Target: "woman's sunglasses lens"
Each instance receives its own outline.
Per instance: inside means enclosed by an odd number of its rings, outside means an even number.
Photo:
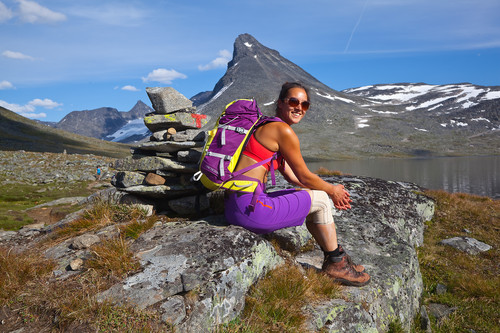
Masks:
[[[307,111],[310,105],[310,103],[306,101],[305,101],[301,103],[302,109],[303,111]]]
[[[305,102],[300,103],[298,99],[292,97],[288,99],[288,105],[295,108],[296,107],[300,104],[301,104],[302,108],[303,111],[307,111],[310,105],[311,104],[307,101],[303,101]]]
[[[289,106],[293,107],[297,107],[299,104],[299,100],[295,98],[289,98],[288,101]]]

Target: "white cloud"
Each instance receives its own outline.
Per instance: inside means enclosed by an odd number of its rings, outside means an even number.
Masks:
[[[22,116],[31,119],[37,119],[46,118],[46,113],[42,113],[44,112],[40,113],[18,113]]]
[[[9,81],[3,80],[4,81],[0,81],[0,90],[9,89],[15,88],[14,87]]]
[[[13,16],[13,15],[12,11],[8,8],[1,2],[0,3],[0,22],[6,21],[12,18]]]
[[[120,1],[119,5],[102,3],[85,6],[81,4],[74,6],[69,9],[69,14],[74,16],[79,17],[96,22],[108,25],[123,26],[140,26],[149,15],[148,11],[133,6]]]
[[[125,85],[127,86],[123,86],[121,89],[123,90],[130,91],[138,91],[140,90],[135,87],[136,86],[129,85]]]
[[[33,112],[35,109],[35,107],[30,105],[22,105],[10,103],[0,100],[0,106],[1,106],[7,109],[20,114],[25,113]]]
[[[20,52],[10,51],[11,50],[7,50],[2,53],[2,55],[5,57],[13,59],[28,60],[34,60],[34,58],[30,56],[24,54]]]
[[[142,78],[143,82],[149,82],[153,81],[162,83],[167,84],[171,84],[173,80],[178,79],[183,79],[187,78],[187,76],[172,69],[170,70],[169,70],[161,68],[154,70],[145,77]]]
[[[229,61],[230,61],[232,56],[230,52],[229,51],[224,49],[224,50],[219,51],[219,57],[218,57],[210,62],[209,64],[205,65],[199,65],[198,68],[201,71],[205,71],[215,69],[221,67],[225,67]]]
[[[42,107],[48,109],[52,109],[56,107],[63,105],[53,101],[49,99],[35,99],[24,105],[21,105],[13,103],[9,103],[2,100],[0,100],[0,106],[1,106],[9,110],[17,113],[24,117],[32,119],[46,118],[46,113],[41,112],[39,113],[35,112],[36,107]]]
[[[19,14],[21,21],[29,23],[54,23],[66,20],[66,15],[61,13],[55,12],[47,8],[42,6],[36,2],[27,0],[16,0],[19,4]]]
[[[35,106],[27,104],[23,105],[8,103],[2,100],[0,100],[0,106],[5,108],[18,114],[24,117],[32,119],[38,119],[47,117],[46,113],[40,112],[42,113],[36,113],[35,110]]]
[[[61,103],[58,103],[46,98],[47,99],[40,100],[42,99],[35,99],[29,102],[28,105],[30,105],[34,107],[42,107],[48,109],[52,109],[59,106],[63,106],[62,105]]]

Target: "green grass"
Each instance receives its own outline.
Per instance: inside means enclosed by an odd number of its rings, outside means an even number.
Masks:
[[[341,287],[330,278],[311,269],[305,271],[297,266],[286,264],[272,271],[252,288],[246,298],[246,304],[241,316],[228,324],[220,326],[218,331],[227,333],[238,332],[304,332],[304,326],[307,319],[303,311],[303,306],[322,300],[339,297]]]
[[[50,184],[37,185],[21,184],[3,184],[0,193],[0,229],[9,230],[17,230],[23,226],[28,224],[33,223],[33,219],[28,216],[26,209],[64,197],[87,196],[94,191],[87,189],[88,182],[76,182],[78,183]],[[68,210],[67,209],[63,212],[68,213],[75,208]]]
[[[500,200],[494,200],[484,197],[458,193],[453,195],[443,191],[430,191],[426,193],[436,200],[437,209],[434,218],[428,223],[424,237],[424,246],[418,249],[419,261],[424,283],[424,293],[423,298],[424,304],[439,303],[458,308],[448,319],[438,323],[435,318],[431,318],[433,332],[469,332],[473,330],[477,332],[500,332],[500,268],[498,264],[500,260]],[[492,246],[492,250],[476,255],[469,255],[448,246],[440,245],[439,242],[445,238],[465,236],[477,239]],[[443,294],[437,295],[436,290],[437,283],[447,286],[447,291]]]

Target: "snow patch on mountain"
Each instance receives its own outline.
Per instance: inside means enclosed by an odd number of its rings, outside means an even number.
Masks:
[[[485,100],[489,100],[496,99],[500,98],[500,91],[489,91],[483,96],[482,96],[480,100],[482,101]]]
[[[359,128],[363,128],[371,126],[368,123],[368,117],[357,117],[356,119],[355,117],[356,123],[356,127]]]
[[[419,84],[389,84],[387,85],[373,85],[344,90],[343,92],[377,101],[388,103],[395,105],[406,104],[412,104],[406,107],[407,111],[425,108],[429,109],[443,106],[445,101],[453,101],[453,104],[459,104],[463,108],[468,108],[478,104],[481,101],[490,100],[500,98],[500,87],[483,87],[470,84],[437,85]],[[429,100],[428,96],[437,96]]]
[[[122,127],[114,133],[107,136],[107,140],[117,142],[122,142],[128,138],[135,136],[140,137],[144,137],[148,136],[150,132],[144,123],[144,121],[141,117],[141,119],[130,120],[127,124]]]
[[[227,90],[234,82],[232,82],[228,85],[223,87],[217,94],[212,97],[211,101],[215,100],[216,99],[221,96],[223,92]]]
[[[370,111],[375,113],[382,114],[398,114],[398,112],[388,111],[383,111],[370,109]]]
[[[374,85],[349,89],[343,91],[344,93],[365,98],[373,103],[371,107],[381,103],[398,106],[402,106],[402,111],[408,111],[423,110],[440,114],[454,112],[461,109],[469,109],[483,102],[496,99],[500,99],[500,87],[487,87],[479,86],[467,83],[459,84],[440,85],[418,84],[405,84],[398,84]],[[452,124],[455,126],[464,126],[462,125]],[[370,105],[365,106],[370,108]]]
[[[332,100],[338,100],[347,103],[356,103],[352,100],[336,96],[333,96],[329,94],[326,94],[322,95],[319,91],[315,93],[318,94],[316,95]]]

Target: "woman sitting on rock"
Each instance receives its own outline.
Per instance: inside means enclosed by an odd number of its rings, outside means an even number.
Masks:
[[[262,234],[289,227],[302,225],[305,219],[307,228],[324,252],[323,271],[337,281],[345,285],[364,286],[370,281],[370,277],[364,270],[363,266],[354,264],[351,259],[337,242],[337,236],[329,199],[331,198],[336,208],[343,210],[349,209],[351,200],[343,185],[334,185],[326,182],[308,169],[301,154],[299,139],[291,127],[304,117],[310,105],[308,90],[302,84],[286,82],[282,87],[277,103],[276,114],[283,122],[269,122],[256,129],[241,156],[235,171],[240,170],[268,158],[278,151],[282,155],[279,159],[247,171],[244,175],[259,180],[265,184],[271,163],[275,163],[275,169],[279,169],[288,182],[305,189],[301,190],[292,189],[260,194],[254,209],[249,209],[253,193],[226,191],[225,214],[229,223],[243,227],[255,233]]]

